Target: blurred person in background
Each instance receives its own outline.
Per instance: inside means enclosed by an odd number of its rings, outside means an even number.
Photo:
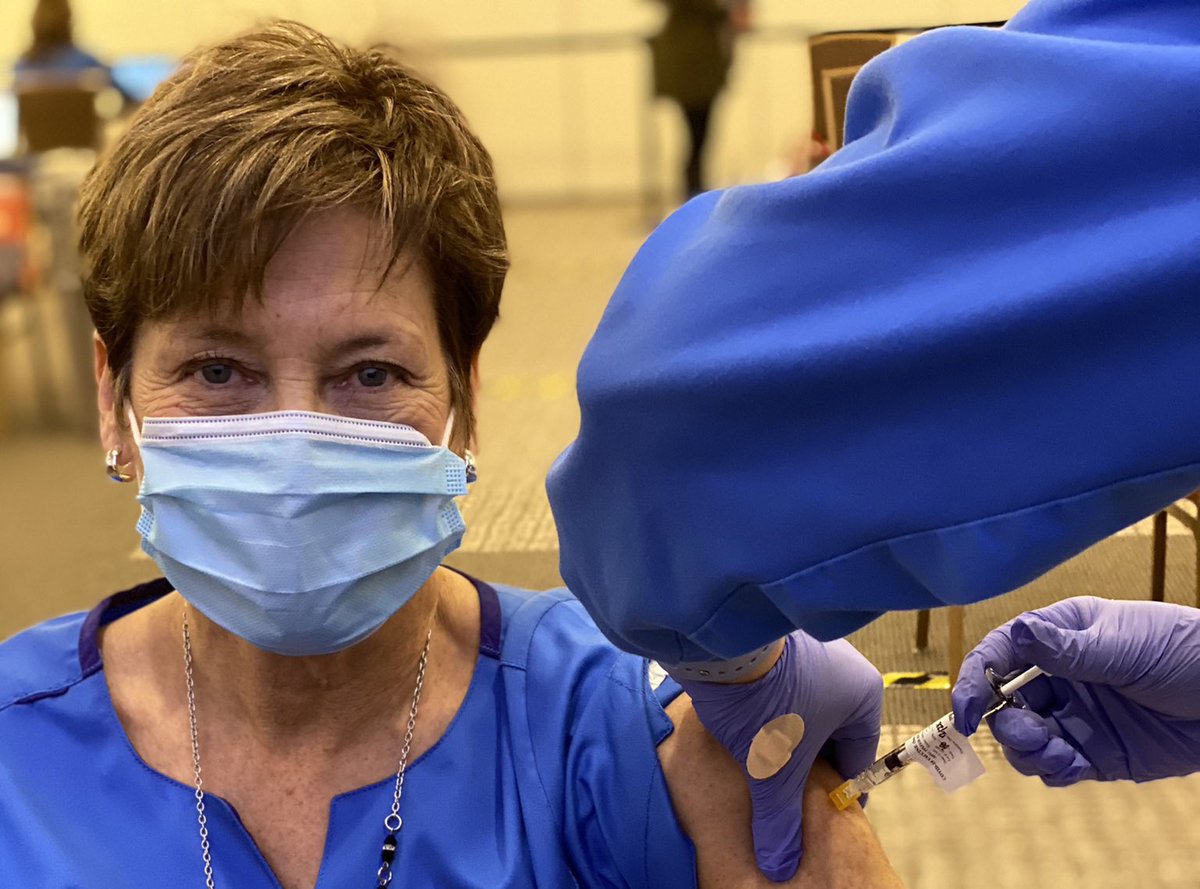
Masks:
[[[378,53],[351,51],[296,23],[280,23],[196,53],[150,98],[84,184],[80,212],[85,297],[96,327],[95,364],[104,458],[96,466],[118,481],[138,480],[142,545],[166,577],[108,597],[91,612],[48,621],[0,645],[0,862],[9,885],[301,887],[400,883],[446,887],[735,887],[764,885],[751,848],[749,799],[738,766],[703,729],[674,681],[651,685],[646,660],[614,649],[568,591],[534,594],[469,577],[440,565],[465,533],[455,499],[468,491],[479,352],[496,318],[509,260],[491,160],[453,103],[435,87]],[[804,863],[791,886],[899,885],[861,811],[837,812],[824,798],[837,776],[814,770]]]
[[[688,130],[689,144],[683,170],[686,196],[690,198],[706,190],[704,162],[713,108],[725,85],[732,59],[734,42],[737,35],[749,29],[750,21],[749,0],[658,0],[668,8],[662,29],[651,40],[655,94],[673,99],[680,107]]]
[[[14,65],[14,76],[18,86],[26,82],[42,84],[73,79],[83,72],[92,70],[107,73],[107,67],[96,57],[74,43],[72,15],[69,0],[38,0],[32,18],[32,43]]]

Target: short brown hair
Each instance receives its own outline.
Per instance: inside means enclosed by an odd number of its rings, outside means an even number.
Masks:
[[[135,115],[127,131],[97,164],[82,186],[79,214],[84,293],[93,322],[107,349],[119,399],[127,394],[129,368],[137,327],[146,320],[239,303],[246,294],[260,299],[266,265],[287,235],[309,213],[335,207],[359,207],[376,220],[394,265],[406,248],[424,260],[432,279],[441,343],[448,365],[460,437],[469,438],[474,424],[470,393],[470,365],[497,318],[508,258],[491,158],[446,94],[381,52],[349,49],[296,22],[279,22],[193,54]]]

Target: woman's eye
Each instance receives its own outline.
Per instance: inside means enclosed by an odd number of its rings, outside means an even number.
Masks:
[[[362,386],[371,388],[380,387],[387,383],[389,376],[388,370],[382,367],[374,366],[369,366],[358,369],[357,376],[358,381]]]
[[[232,365],[221,363],[211,363],[203,366],[200,370],[203,378],[208,384],[221,385],[228,383],[232,379],[233,371]]]

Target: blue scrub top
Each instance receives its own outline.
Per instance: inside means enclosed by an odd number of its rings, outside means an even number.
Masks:
[[[668,662],[737,656],[800,627],[823,639],[847,634],[885,611],[967,603],[1010,590],[1200,485],[1200,3],[1173,0],[1034,0],[1003,29],[964,27],[931,31],[876,58],[857,75],[848,100],[845,147],[813,172],[790,180],[703,195],[676,212],[650,236],[622,279],[579,366],[580,431],[547,480],[561,545],[561,575],[611,640],[623,648]]]
[[[477,582],[482,614],[481,650],[464,704],[440,741],[408,767],[396,866],[398,886],[477,889],[560,887],[691,889],[696,886],[693,848],[675,820],[655,748],[672,730],[662,705],[679,691],[670,680],[652,692],[644,660],[621,654],[605,642],[577,601],[564,590],[540,594]],[[0,644],[0,884],[25,887],[202,886],[203,876],[193,789],[152,770],[134,752],[113,710],[96,641],[99,627],[170,592],[162,579],[114,596],[89,613],[53,619]],[[319,887],[373,886],[383,836],[382,819],[390,809],[395,776],[382,776],[379,783],[333,798]],[[246,889],[279,885],[231,806],[214,795],[206,796],[216,886]]]

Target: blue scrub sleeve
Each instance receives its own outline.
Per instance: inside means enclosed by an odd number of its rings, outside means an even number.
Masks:
[[[696,889],[694,848],[676,820],[656,750],[673,728],[648,680],[646,660],[617,651],[605,641],[578,601],[564,590],[538,596],[518,611],[506,631],[504,665],[520,670],[522,678],[507,683],[516,692],[512,704],[525,724],[514,731],[516,759],[532,766],[544,800],[524,806],[528,813],[544,804],[546,829],[559,830],[574,867],[574,876],[586,889]]]
[[[1173,0],[1046,0],[1032,3],[1003,29],[951,28],[925,34],[873,60],[854,82],[848,104],[845,148],[808,176],[702,196],[681,208],[651,235],[621,280],[579,367],[580,433],[551,470],[548,488],[561,542],[561,575],[615,645],[668,662],[737,656],[800,627],[823,640],[849,633],[885,611],[973,602],[1014,588],[1200,485],[1200,8]]]

